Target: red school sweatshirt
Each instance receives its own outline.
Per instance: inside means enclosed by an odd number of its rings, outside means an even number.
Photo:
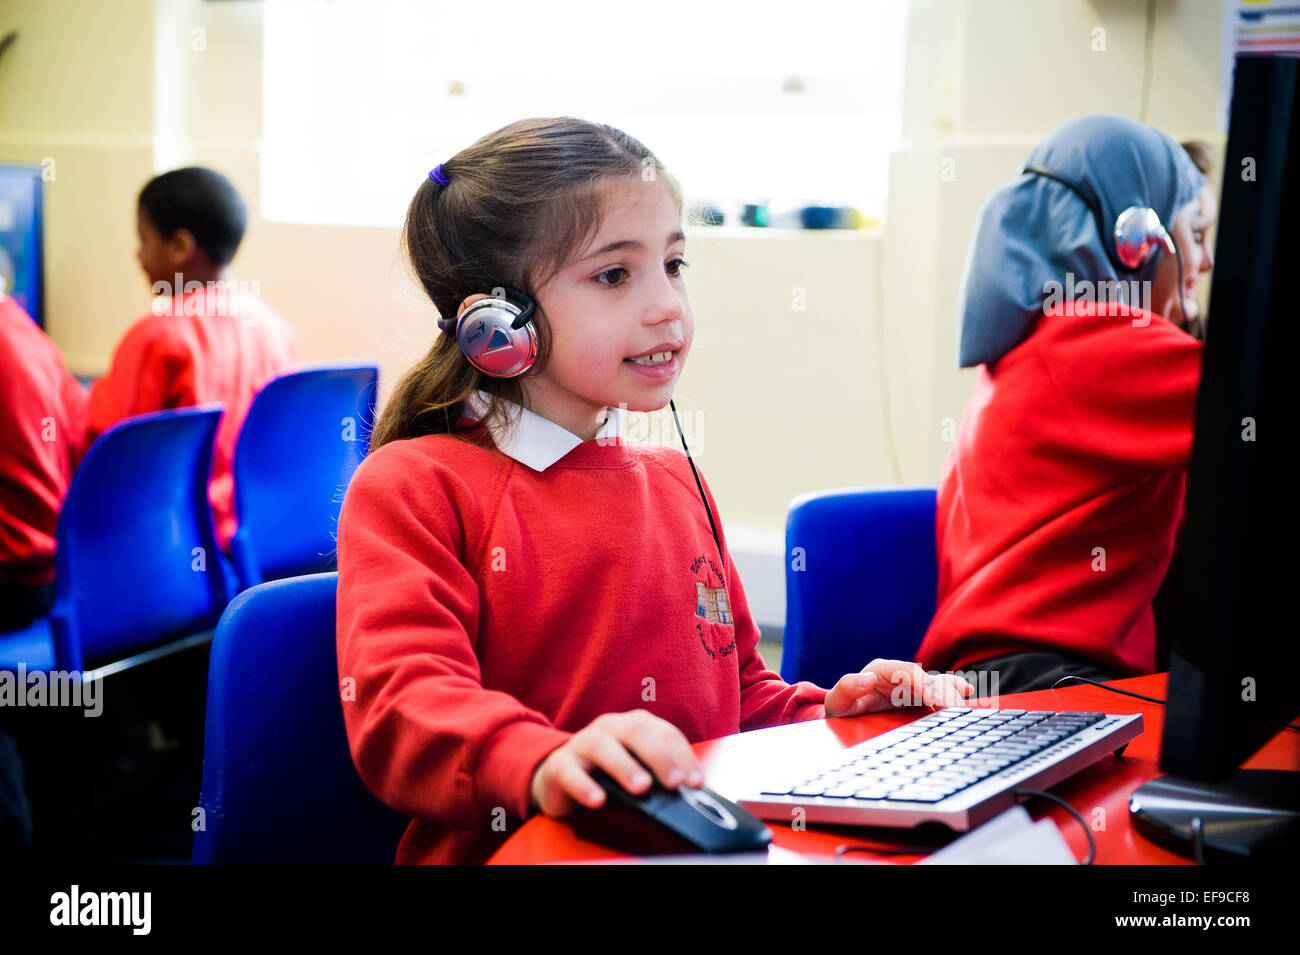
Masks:
[[[85,439],[87,393],[66,369],[59,350],[18,304],[0,293],[0,584],[34,588],[53,582],[56,570],[55,556],[58,516]]]
[[[227,552],[238,523],[234,514],[232,464],[238,433],[254,396],[268,380],[293,367],[296,361],[296,336],[286,321],[255,296],[229,283],[194,289],[178,298],[157,298],[155,312],[136,321],[117,345],[108,374],[92,383],[89,402],[89,441],[126,417],[213,402],[226,404],[215,442],[209,490],[216,534],[221,547]]]
[[[344,714],[353,762],[377,798],[413,818],[397,852],[397,863],[477,863],[485,861],[529,814],[532,773],[545,756],[602,713],[645,709],[672,723],[692,742],[824,715],[825,690],[810,683],[787,684],[766,667],[756,648],[759,634],[730,554],[723,569],[687,459],[679,450],[612,439],[584,441],[541,473],[496,450],[481,423],[471,430],[472,443],[444,434],[391,442],[368,456],[352,478],[340,515],[337,639]]]
[[[990,367],[980,366],[975,391],[964,411],[938,492],[936,538],[939,566],[937,611],[917,653],[925,668],[949,670],[1005,653],[1039,650],[1074,654],[1125,676],[1152,672],[1157,664],[1153,600],[1170,565],[1183,512],[1186,471],[1192,448],[1203,345],[1159,315],[1116,305],[1069,303],[1041,318],[1027,339]]]

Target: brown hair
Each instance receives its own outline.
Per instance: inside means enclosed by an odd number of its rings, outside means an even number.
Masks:
[[[519,119],[482,138],[441,164],[446,186],[426,177],[408,208],[401,238],[415,276],[442,317],[454,318],[465,297],[506,285],[534,295],[600,230],[602,190],[617,178],[664,179],[682,210],[682,191],[677,181],[642,143],[616,128],[569,117]],[[370,444],[371,451],[391,441],[438,433],[455,434],[465,399],[479,388],[491,395],[487,414],[507,422],[507,401],[525,406],[520,378],[494,378],[475,369],[463,355],[453,335],[439,332],[428,353],[402,376],[374,428]],[[548,327],[540,303],[533,320],[538,336],[538,358],[526,376],[544,369],[549,357]]]
[[[1209,144],[1200,140],[1190,140],[1180,144],[1201,173],[1208,177],[1212,166],[1211,150]]]

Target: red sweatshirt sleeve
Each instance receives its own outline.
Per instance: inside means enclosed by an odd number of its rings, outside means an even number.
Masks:
[[[741,709],[740,731],[744,731],[800,721],[825,718],[824,701],[827,691],[808,681],[791,684],[784,682],[778,674],[768,669],[757,649],[761,633],[751,614],[737,568],[731,556],[717,507],[707,483],[700,474],[715,519],[726,559],[727,585],[735,625],[736,641],[739,654]]]
[[[464,560],[485,520],[473,494],[451,470],[400,441],[382,447],[362,463],[349,486],[340,516],[337,642],[341,681],[355,679],[355,700],[342,704],[351,752],[360,776],[381,801],[407,814],[463,827],[488,826],[497,806],[518,820],[530,815],[529,794],[534,769],[541,760],[571,736],[509,694],[484,688],[473,644],[478,627],[479,589]]]
[[[92,441],[117,422],[127,417],[172,408],[175,403],[170,390],[171,384],[182,378],[189,363],[187,352],[174,346],[165,326],[146,317],[135,324],[120,341],[115,351],[107,374],[93,382],[89,397],[87,443]]]
[[[1039,338],[1039,354],[1069,418],[1079,453],[1092,460],[1143,471],[1179,471],[1189,467],[1204,345],[1158,315],[1136,311],[1135,318],[1120,316],[1062,316],[1051,340]]]

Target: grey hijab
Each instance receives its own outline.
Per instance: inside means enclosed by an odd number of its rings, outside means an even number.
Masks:
[[[967,259],[959,302],[959,367],[992,364],[1023,341],[1042,312],[1049,282],[1060,283],[1068,296],[1068,273],[1075,283],[1109,281],[1124,291],[1132,280],[1149,281],[1154,277],[1162,249],[1136,273],[1118,270],[1106,252],[1093,211],[1072,189],[1044,175],[1022,174],[993,193],[981,209]],[[1024,165],[1044,168],[1072,182],[1099,203],[1108,238],[1118,214],[1130,206],[1151,207],[1168,229],[1176,211],[1195,199],[1205,179],[1182,148],[1167,135],[1149,126],[1120,116],[1092,115],[1070,121],[1054,130],[1028,157]]]

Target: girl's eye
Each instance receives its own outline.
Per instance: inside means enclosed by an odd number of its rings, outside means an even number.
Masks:
[[[615,281],[604,281],[605,277],[612,276],[617,276],[628,272],[625,268],[618,267],[611,269],[605,270],[597,274],[593,279],[596,283],[610,287],[617,287],[623,283],[622,279]],[[680,268],[689,267],[690,263],[681,258],[676,258],[668,262],[665,267],[671,277],[680,277]]]

